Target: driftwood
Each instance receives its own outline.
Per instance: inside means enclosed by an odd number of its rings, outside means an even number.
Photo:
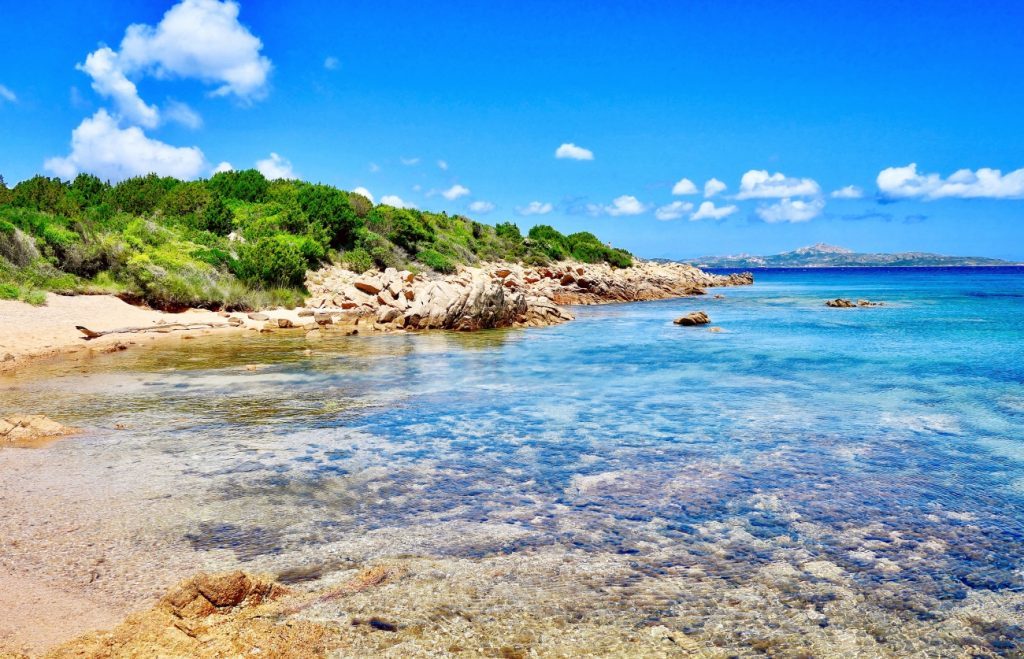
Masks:
[[[193,323],[189,324],[175,323],[149,326],[133,327],[121,328],[97,332],[82,326],[75,326],[84,335],[83,340],[90,340],[113,334],[142,333],[150,332],[167,333],[174,331],[183,331],[195,329],[231,327],[228,323]]]

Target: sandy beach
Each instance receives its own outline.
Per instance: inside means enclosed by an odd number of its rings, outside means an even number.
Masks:
[[[0,373],[16,372],[32,362],[51,359],[84,358],[114,352],[157,341],[177,341],[215,333],[236,332],[243,330],[257,331],[264,327],[266,320],[251,320],[246,313],[223,314],[201,309],[190,309],[181,313],[169,313],[129,304],[112,295],[76,296],[63,296],[50,293],[44,306],[35,306],[17,301],[0,301]],[[124,328],[152,328],[151,331],[111,334],[88,340],[75,326],[83,326],[97,333]],[[303,323],[294,309],[263,312],[272,319],[287,318],[298,327]],[[240,319],[242,324],[228,327],[229,316]],[[163,325],[184,325],[188,327],[160,330]]]

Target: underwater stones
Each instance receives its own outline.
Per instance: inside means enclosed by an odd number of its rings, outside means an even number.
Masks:
[[[13,443],[18,442],[29,442],[61,437],[74,433],[75,429],[63,425],[43,415],[12,415],[0,418],[0,443],[5,442]]]
[[[683,326],[692,326],[705,325],[710,323],[710,318],[704,311],[696,311],[678,318],[674,322],[675,324]]]
[[[823,560],[806,562],[802,567],[804,571],[816,577],[830,581],[841,581],[847,578],[846,572],[837,565],[829,561]]]
[[[287,329],[294,328],[295,324],[289,319],[285,318],[278,318],[276,321],[277,327],[281,329]]]

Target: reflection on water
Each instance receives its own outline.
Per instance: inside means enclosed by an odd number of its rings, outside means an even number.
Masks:
[[[579,309],[576,322],[542,330],[323,339],[234,337],[188,342],[188,350],[163,348],[120,354],[52,378],[5,381],[0,407],[46,413],[89,430],[85,436],[36,451],[0,451],[0,493],[11,506],[0,533],[20,539],[10,558],[68,581],[101,558],[107,593],[150,594],[146,573],[171,579],[204,566],[276,571],[293,582],[310,581],[379,557],[430,557],[462,561],[532,561],[551,597],[583,617],[605,615],[629,625],[666,624],[708,647],[737,652],[845,651],[866,656],[910,653],[1010,653],[1024,651],[1024,308],[1015,293],[1024,281],[1021,271],[988,270],[971,273],[805,273],[766,275],[752,289],[729,289],[724,300],[700,299]],[[670,319],[689,309],[704,308],[725,333],[675,327]],[[887,307],[827,310],[820,301],[840,296],[885,300]]]

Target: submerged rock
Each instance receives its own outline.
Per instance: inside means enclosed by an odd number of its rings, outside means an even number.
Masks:
[[[674,323],[678,325],[687,326],[692,326],[705,325],[710,323],[710,318],[704,311],[696,311],[676,319]]]
[[[14,443],[23,442],[33,442],[50,439],[54,439],[74,433],[75,429],[63,425],[43,415],[13,415],[5,417],[0,417],[0,442]]]
[[[865,299],[860,299],[855,303],[849,299],[841,298],[837,298],[832,300],[827,300],[825,303],[826,306],[836,308],[872,307],[877,306],[883,306],[883,303],[870,301]]]

